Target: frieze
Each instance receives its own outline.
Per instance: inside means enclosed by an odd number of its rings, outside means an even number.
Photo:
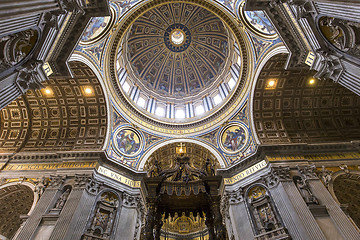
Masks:
[[[340,153],[342,152],[338,153],[331,153],[321,154],[323,153],[315,154],[299,154],[277,155],[271,156],[267,155],[266,158],[269,162],[278,161],[284,161],[305,160],[313,161],[328,160],[340,160],[359,159],[360,157],[360,153],[358,152],[346,152]]]
[[[226,185],[230,185],[235,183],[257,172],[262,169],[263,169],[267,166],[267,162],[266,160],[262,160],[262,161],[248,168],[241,172],[230,178],[224,178],[224,184]]]
[[[10,164],[6,165],[3,171],[29,171],[34,170],[32,171],[45,170],[54,170],[61,169],[82,168],[95,168],[97,165],[97,161],[91,161],[87,162],[70,162],[50,163],[41,163],[35,164],[37,163],[29,164]]]
[[[131,187],[134,188],[140,188],[140,181],[135,181],[124,176],[111,170],[101,166],[99,166],[97,170],[100,174],[108,177],[116,181]]]

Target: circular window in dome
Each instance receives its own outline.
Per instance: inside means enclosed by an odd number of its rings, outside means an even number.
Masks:
[[[174,24],[172,24],[168,26],[164,34],[164,42],[166,46],[170,51],[175,52],[182,52],[186,50],[187,50],[190,45],[191,41],[191,33],[189,29],[185,25],[178,23]]]
[[[182,30],[178,29],[174,29],[176,30],[173,30],[170,36],[171,36],[171,40],[173,44],[178,45],[182,44],[184,42],[185,36],[185,35]]]

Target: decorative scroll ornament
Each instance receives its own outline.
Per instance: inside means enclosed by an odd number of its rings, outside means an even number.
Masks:
[[[93,178],[90,178],[88,183],[87,184],[86,189],[89,193],[93,195],[97,195],[100,189],[100,188],[103,184],[102,182],[98,181]]]
[[[228,199],[230,204],[236,204],[242,202],[244,199],[244,195],[243,188],[239,187],[241,188],[238,188],[238,189],[231,192],[225,193],[228,195]]]
[[[64,176],[59,175],[55,176],[50,176],[50,181],[48,186],[51,188],[58,188],[62,187],[62,186],[65,181],[67,177],[68,176]]]
[[[75,182],[74,187],[81,188],[85,188],[89,180],[90,176],[85,174],[75,174]]]
[[[290,5],[294,6],[295,11],[295,15],[298,21],[301,18],[305,18],[311,15],[311,13],[316,13],[316,10],[312,2],[311,2],[307,0],[287,0]]]
[[[262,177],[263,180],[266,185],[270,188],[277,186],[280,181],[289,181],[291,180],[290,175],[290,168],[288,167],[272,167],[270,173]]]
[[[86,0],[58,0],[59,2],[59,4],[62,8],[63,9],[69,12],[78,12],[82,14],[85,14],[85,10],[84,9],[86,6]]]
[[[136,207],[137,205],[137,201],[136,196],[133,196],[125,192],[124,192],[122,196],[123,203],[122,201],[123,206],[128,207]]]
[[[38,198],[40,198],[44,192],[46,188],[49,184],[49,179],[44,177],[40,177],[42,178],[38,178],[35,184],[35,187],[34,192],[38,194]]]
[[[141,197],[136,197],[135,199],[138,212],[137,218],[134,235],[134,240],[138,240],[139,231],[141,231],[141,226],[143,226],[145,225],[145,221],[146,211],[144,204]]]
[[[325,166],[322,166],[322,169],[319,171],[317,171],[318,176],[319,176],[324,184],[328,189],[329,185],[329,184],[332,179],[332,176],[331,176],[333,172],[329,170],[326,169]]]
[[[38,73],[43,72],[42,68],[41,70],[42,62],[38,61],[33,61],[32,60],[23,65],[23,67],[25,67],[20,70],[16,80],[17,84],[21,87],[24,92],[28,90],[29,89],[35,90],[36,89],[40,89],[44,88],[44,87],[41,82],[47,79],[46,78],[45,74],[44,76]]]
[[[299,172],[303,178],[307,180],[308,179],[318,179],[316,166],[313,163],[312,165],[302,166],[303,167],[297,166],[296,166]]]
[[[316,169],[315,165],[309,165],[311,166],[307,166],[301,167],[297,166],[300,176],[298,176],[294,177],[294,181],[300,193],[307,204],[314,204],[318,205],[319,204],[318,200],[314,195],[308,181],[311,177],[313,179],[317,179],[315,172]]]
[[[319,52],[323,59],[321,61],[321,66],[317,73],[314,76],[314,78],[323,79],[330,79],[334,81],[335,82],[337,82],[344,70],[344,69],[339,58],[335,56],[331,55],[327,53]]]

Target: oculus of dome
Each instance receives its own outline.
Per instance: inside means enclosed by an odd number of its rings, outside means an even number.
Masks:
[[[182,24],[171,24],[166,30],[164,34],[164,42],[167,48],[173,52],[182,52],[186,50],[189,46],[191,42],[191,34],[188,28]]]
[[[171,41],[174,43],[172,44],[178,45],[182,44],[185,38],[184,33],[179,29],[174,29],[176,30],[172,31],[171,36]]]

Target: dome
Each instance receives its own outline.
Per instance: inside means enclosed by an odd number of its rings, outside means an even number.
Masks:
[[[202,8],[188,4],[174,3],[165,5],[152,9],[144,14],[134,22],[127,38],[127,56],[129,60],[131,69],[139,81],[137,83],[147,92],[156,96],[161,99],[170,98],[177,102],[183,102],[185,98],[189,100],[195,95],[200,93],[205,94],[209,91],[208,87],[219,81],[219,77],[223,71],[229,55],[228,38],[228,32],[219,18],[210,12]]]
[[[156,118],[165,121],[186,122],[199,120],[220,108],[227,96],[231,94],[237,83],[241,64],[239,51],[233,51],[237,46],[231,33],[217,15],[201,7],[184,3],[170,3],[150,9],[137,18],[130,27],[123,40],[122,48],[119,49],[118,55],[121,60],[117,62],[118,75],[120,84],[125,93],[135,104],[138,109],[152,118]],[[236,64],[236,71],[229,71],[234,64]],[[120,62],[128,63],[123,66]]]

